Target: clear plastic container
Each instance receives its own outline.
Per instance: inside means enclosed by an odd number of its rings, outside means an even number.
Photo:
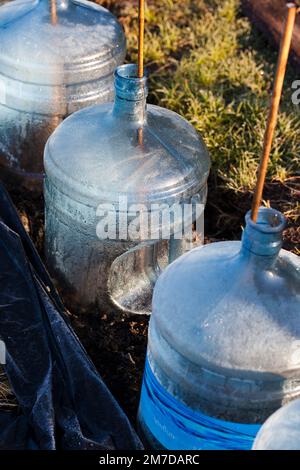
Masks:
[[[30,189],[42,190],[43,166],[43,152],[46,141],[58,124],[67,116],[77,110],[92,104],[105,102],[113,100],[113,75],[115,68],[123,62],[126,50],[125,36],[122,28],[113,15],[102,7],[86,0],[14,0],[0,6],[0,158],[1,174],[4,181],[8,178],[15,184],[22,183]]]
[[[162,274],[155,287],[153,299],[153,311],[150,322],[147,359],[139,412],[139,425],[146,440],[154,447],[172,449],[251,449],[254,438],[263,422],[284,403],[300,396],[300,258],[282,249],[282,234],[285,224],[283,214],[272,209],[260,208],[257,223],[253,223],[248,212],[242,242],[234,241],[213,243],[195,249],[176,260]]]
[[[131,222],[130,215],[134,208],[139,208],[141,214],[161,214],[160,210],[155,205],[165,204],[167,208],[177,203],[182,208],[184,204],[205,203],[210,162],[207,150],[202,140],[192,126],[177,114],[160,107],[146,104],[147,90],[147,78],[136,78],[136,65],[126,65],[118,68],[115,74],[116,97],[114,104],[98,105],[79,111],[64,121],[49,139],[45,151],[46,255],[49,268],[64,292],[65,299],[87,308],[92,306],[108,311],[142,314],[150,314],[153,286],[163,266],[187,249],[189,245],[186,239],[152,237],[150,233],[139,233],[137,240],[120,233],[120,228],[127,229]],[[100,216],[99,207],[108,204],[108,211],[112,217],[117,214],[118,231],[115,237],[106,238],[97,231]],[[120,203],[120,198],[126,199],[126,204]]]
[[[254,442],[253,450],[300,450],[300,400],[295,400],[276,411],[265,423],[260,430]]]

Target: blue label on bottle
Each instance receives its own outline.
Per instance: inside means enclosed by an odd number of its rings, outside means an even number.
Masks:
[[[143,420],[149,430],[155,438],[165,448],[171,450],[251,450],[254,439],[261,426],[256,424],[243,424],[231,422],[213,418],[198,411],[194,411],[176,399],[162,387],[155,377],[147,360],[146,361],[140,405],[140,412]]]

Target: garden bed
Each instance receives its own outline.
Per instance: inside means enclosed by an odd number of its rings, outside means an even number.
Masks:
[[[212,1],[174,0],[151,0],[148,4],[146,28],[146,62],[150,71],[150,101],[170,108],[185,116],[202,134],[210,150],[213,164],[209,184],[209,194],[205,218],[206,242],[228,239],[238,239],[241,235],[245,212],[250,209],[257,165],[260,154],[277,54],[242,14],[237,0]],[[106,383],[132,421],[135,422],[146,349],[148,317],[117,318],[104,312],[81,312],[71,305],[69,317],[74,328]],[[299,111],[291,102],[290,84],[297,76],[291,66],[288,71],[279,124],[275,138],[264,197],[265,202],[285,213],[289,223],[284,234],[284,247],[299,254],[300,246],[299,218],[300,214],[299,184],[300,180],[299,168],[300,150],[299,128],[300,124]],[[44,225],[43,198],[33,196],[10,187],[12,196],[24,225],[43,258]],[[125,27],[128,40],[128,61],[136,60],[137,29],[136,10],[129,1],[102,2],[116,13]]]
[[[76,332],[106,383],[118,401],[134,424],[137,410],[145,357],[147,340],[148,316],[136,316],[131,318],[109,315],[105,312],[81,312],[75,308],[69,308],[69,318]],[[206,243],[227,239],[238,239],[241,235],[241,228],[244,222],[244,216],[251,204],[252,192],[238,193],[218,186],[212,176],[209,183],[210,190],[205,219],[206,227]],[[17,207],[24,224],[43,258],[43,241],[44,237],[43,220],[43,197],[32,197],[12,189],[10,193]],[[268,183],[266,187],[265,196],[272,206],[284,212],[288,212],[300,202],[295,190],[297,179],[292,179],[282,183],[276,182]],[[284,248],[297,252],[300,246],[300,233],[298,223],[291,217],[284,235]]]

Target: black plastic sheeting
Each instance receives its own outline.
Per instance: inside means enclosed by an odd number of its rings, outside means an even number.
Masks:
[[[91,450],[138,449],[143,447],[125,415],[106,387],[69,324],[64,314],[64,308],[38,255],[20,220],[16,211],[4,188],[0,184],[0,339],[6,344],[6,364],[4,368],[13,391],[20,406],[13,411],[0,411],[0,450],[27,449],[51,450],[58,449],[87,449]]]

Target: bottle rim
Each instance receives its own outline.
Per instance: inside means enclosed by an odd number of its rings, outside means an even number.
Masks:
[[[286,219],[283,214],[279,211],[275,209],[266,207],[260,207],[258,213],[257,220],[258,221],[254,222],[251,217],[251,210],[247,212],[245,218],[247,226],[252,228],[258,232],[272,234],[281,233],[284,229],[286,225]]]
[[[148,95],[147,78],[147,72],[145,72],[143,77],[141,78],[138,77],[138,69],[136,64],[126,64],[118,67],[117,68],[114,73],[115,81],[115,94],[117,98],[121,98],[123,100],[135,102],[139,101],[144,103]]]
[[[148,77],[148,71],[145,67],[144,71],[144,75],[142,78],[138,77],[138,66],[135,64],[124,64],[117,67],[114,73],[115,77],[115,79],[127,80],[131,82],[135,82],[137,84],[141,84],[146,82]]]

